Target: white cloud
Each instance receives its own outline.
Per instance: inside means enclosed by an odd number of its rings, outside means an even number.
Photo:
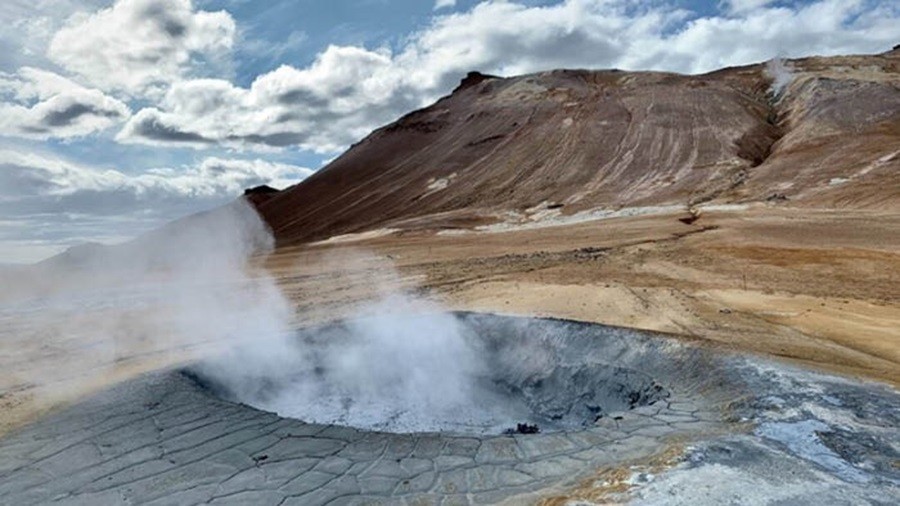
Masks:
[[[235,36],[235,22],[227,12],[196,11],[190,0],[119,0],[113,5],[89,15],[75,15],[52,38],[47,52],[51,60],[104,91],[120,90],[135,96],[157,96],[169,85],[200,67],[221,65],[229,57]]]
[[[115,205],[123,202],[123,197],[131,203],[143,201],[154,204],[162,200],[195,199],[227,199],[239,196],[244,188],[265,184],[277,187],[285,187],[296,183],[313,173],[312,169],[258,159],[228,159],[208,157],[195,165],[177,168],[156,168],[137,174],[127,174],[118,170],[89,167],[52,156],[6,149],[0,151],[0,202],[10,204],[32,200],[32,205],[19,208],[17,212],[49,212],[57,208],[60,199],[70,199],[69,203],[76,203],[84,194],[91,194],[93,202],[81,202],[85,207],[66,207],[67,211],[106,214],[123,212]],[[104,202],[106,195],[117,197]]]
[[[451,8],[456,6],[456,0],[436,0],[433,9],[435,11],[446,8]]]
[[[318,152],[334,151],[366,134],[372,127],[402,111],[420,104],[421,93],[417,91],[406,97],[397,89],[405,85],[389,53],[368,51],[362,48],[332,46],[322,53],[312,65],[304,70],[284,66],[258,77],[249,88],[239,88],[224,80],[202,79],[175,83],[157,107],[140,110],[117,136],[119,142],[203,147],[218,144],[240,147],[282,147],[295,145]]]
[[[278,188],[284,188],[296,184],[313,173],[312,169],[286,164],[272,162],[260,159],[226,159],[214,157],[207,157],[199,165],[185,169],[153,169],[133,179],[138,187],[151,188],[163,187],[168,191],[181,195],[207,197],[230,196],[237,195],[244,189],[265,184]]]
[[[699,73],[727,66],[764,61],[776,55],[791,56],[881,51],[895,43],[899,13],[890,1],[866,2],[859,0],[822,0],[799,7],[770,7],[756,0],[755,8],[728,15],[690,19],[688,12],[657,1],[640,7],[630,0],[567,0],[554,5],[535,7],[509,1],[480,3],[468,11],[436,17],[428,27],[412,35],[400,51],[330,46],[307,68],[282,67],[257,77],[248,89],[220,80],[194,80],[175,83],[158,106],[138,112],[117,137],[121,142],[202,147],[224,145],[266,149],[295,146],[319,152],[336,151],[384,123],[449,91],[469,69],[509,75],[562,67],[646,69]],[[732,7],[748,7],[753,3],[747,0]]]
[[[114,169],[91,167],[60,158],[55,155],[21,151],[15,148],[0,148],[0,238],[0,261],[32,262],[72,245],[87,241],[118,241],[151,229],[178,217],[213,208],[233,200],[246,188],[266,184],[279,188],[295,184],[314,172],[304,167],[258,159],[233,159],[208,157],[197,163],[182,167],[153,169],[136,174],[130,174]]]
[[[736,17],[709,17],[695,20],[673,35],[660,40],[644,42],[644,52],[632,54],[622,60],[626,67],[666,68],[669,62],[680,62],[674,69],[690,72],[704,72],[727,66],[760,62],[778,55],[789,57],[880,52],[890,48],[896,36],[896,26],[900,19],[900,11],[889,2],[870,3],[859,0],[824,0],[796,8],[774,7],[757,9]]]
[[[14,102],[0,102],[0,135],[41,139],[78,137],[101,131],[125,120],[130,116],[130,111],[126,104],[95,89],[88,89],[54,73],[26,67],[13,76],[0,76],[0,94],[11,95]]]
[[[92,11],[109,2],[108,0],[3,0],[0,10],[0,24],[3,28],[0,32],[0,69],[14,69],[24,65],[35,66],[47,64],[45,55],[50,39],[69,17],[78,12]]]

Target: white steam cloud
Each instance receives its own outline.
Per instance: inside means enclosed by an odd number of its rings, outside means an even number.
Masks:
[[[358,304],[336,333],[297,333],[294,308],[270,274],[258,264],[274,245],[270,232],[249,204],[242,200],[224,208],[178,221],[122,246],[98,246],[72,251],[26,270],[5,275],[2,283],[7,289],[0,303],[3,381],[0,392],[24,403],[16,409],[38,408],[66,401],[145,371],[195,363],[194,371],[210,382],[225,389],[233,399],[280,414],[312,422],[340,424],[391,431],[467,430],[470,426],[498,431],[528,415],[524,407],[498,402],[495,392],[478,381],[488,373],[484,360],[471,345],[459,320],[434,304],[395,290],[397,276],[382,264],[373,269],[372,257],[341,257],[339,265],[323,265],[323,270],[363,272],[356,280],[378,294]]]
[[[285,337],[271,336],[238,343],[225,352],[191,367],[191,371],[216,392],[233,400],[284,416],[322,424],[334,424],[390,432],[425,432],[450,431],[472,433],[497,433],[530,418],[526,405],[508,400],[487,378],[492,374],[470,328],[438,304],[402,289],[404,281],[388,262],[373,255],[355,251],[332,254],[315,269],[330,273],[338,284],[345,281],[360,286],[363,293],[341,316],[345,318],[330,326],[293,330]]]
[[[229,361],[206,363],[197,370],[223,388],[236,400],[285,416],[322,424],[334,424],[388,432],[415,432],[498,433],[532,417],[525,403],[511,399],[489,379],[491,372],[468,328],[456,317],[437,306],[406,294],[395,294],[365,305],[350,319],[335,327],[324,327],[302,335],[302,340],[294,343],[284,354],[294,361],[288,368],[264,370],[262,376],[237,378],[228,372]]]
[[[274,246],[271,234],[252,208],[242,200],[228,206],[179,221],[124,245],[84,247],[28,268],[0,272],[4,289],[0,305],[0,343],[4,352],[0,356],[0,367],[4,372],[0,389],[6,399],[17,399],[14,403],[23,420],[35,409],[52,405],[143,371],[179,364],[252,343],[254,353],[233,365],[247,368],[260,367],[278,342],[288,336],[293,310],[271,277],[247,262],[255,255],[264,254]],[[16,420],[3,419],[4,424],[14,424]]]
[[[780,56],[767,61],[765,69],[766,74],[772,81],[770,88],[770,94],[776,99],[780,99],[787,87],[793,79],[793,70]]]

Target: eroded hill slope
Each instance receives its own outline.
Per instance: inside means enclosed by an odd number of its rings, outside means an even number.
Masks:
[[[787,86],[775,93],[772,73],[763,65],[726,69],[697,77],[653,72],[560,70],[506,79],[471,73],[451,95],[376,131],[307,180],[272,197],[258,207],[283,245],[378,228],[421,229],[468,227],[551,210],[563,214],[627,207],[770,201],[795,206],[900,209],[900,49],[879,55],[801,59],[786,62]]]

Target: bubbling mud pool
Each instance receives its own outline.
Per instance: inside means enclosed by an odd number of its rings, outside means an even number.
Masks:
[[[455,330],[447,337],[435,339],[428,324],[434,316],[407,317],[395,335],[370,329],[380,327],[378,322],[365,319],[300,330],[295,337],[290,365],[236,378],[213,364],[197,364],[185,372],[215,396],[310,423],[347,426],[374,431],[400,433],[438,432],[476,435],[568,431],[589,427],[606,417],[671,398],[673,388],[696,390],[698,383],[713,383],[720,377],[701,351],[657,337],[651,338],[628,330],[573,322],[458,313],[440,316]]]

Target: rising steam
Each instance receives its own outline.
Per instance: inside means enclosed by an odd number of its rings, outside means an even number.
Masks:
[[[471,432],[490,431],[496,433],[510,426],[510,420],[528,420],[528,410],[523,404],[509,402],[485,379],[489,372],[483,355],[479,353],[469,327],[437,304],[398,288],[402,283],[391,265],[371,255],[356,252],[342,255],[321,266],[322,270],[356,278],[355,282],[364,285],[369,295],[356,303],[348,315],[337,324],[324,329],[301,330],[237,344],[224,352],[193,365],[190,370],[206,384],[232,400],[309,422],[342,425],[393,432],[412,432],[449,430]]]
[[[793,79],[793,70],[780,56],[767,61],[765,69],[765,73],[772,81],[769,92],[772,97],[777,100],[781,98],[785,90]]]
[[[485,364],[465,341],[465,328],[434,304],[385,288],[358,306],[339,337],[313,343],[300,340],[294,327],[294,309],[270,274],[257,264],[273,247],[272,235],[250,205],[242,201],[215,211],[176,222],[128,244],[61,256],[33,267],[28,274],[7,279],[5,301],[0,307],[5,349],[15,350],[0,365],[6,373],[0,389],[37,407],[58,403],[145,371],[191,363],[211,381],[227,389],[236,400],[286,415],[318,422],[383,428],[387,419],[394,430],[423,428],[422,421],[468,410],[490,412],[491,396],[474,394]],[[367,283],[380,286],[391,269],[381,266]],[[340,270],[367,262],[359,257],[346,257]]]
[[[406,295],[396,294],[382,300],[369,303],[354,318],[329,329],[301,334],[284,354],[291,363],[288,368],[260,371],[254,376],[235,375],[230,360],[209,360],[192,368],[201,377],[232,399],[285,416],[327,425],[332,424],[392,432],[433,432],[446,430],[476,432],[488,430],[496,433],[510,426],[510,420],[524,420],[528,413],[524,406],[511,404],[481,379],[487,375],[486,365],[466,335],[467,329],[452,315],[433,305]]]
[[[4,354],[0,367],[4,372],[0,389],[6,399],[14,398],[22,422],[29,417],[25,412],[45,407],[148,370],[192,361],[254,344],[252,353],[234,367],[248,369],[262,366],[288,334],[293,310],[271,277],[247,264],[249,259],[272,250],[273,240],[265,225],[247,203],[241,201],[215,211],[176,222],[126,244],[65,254],[20,271],[5,274],[0,316]]]

